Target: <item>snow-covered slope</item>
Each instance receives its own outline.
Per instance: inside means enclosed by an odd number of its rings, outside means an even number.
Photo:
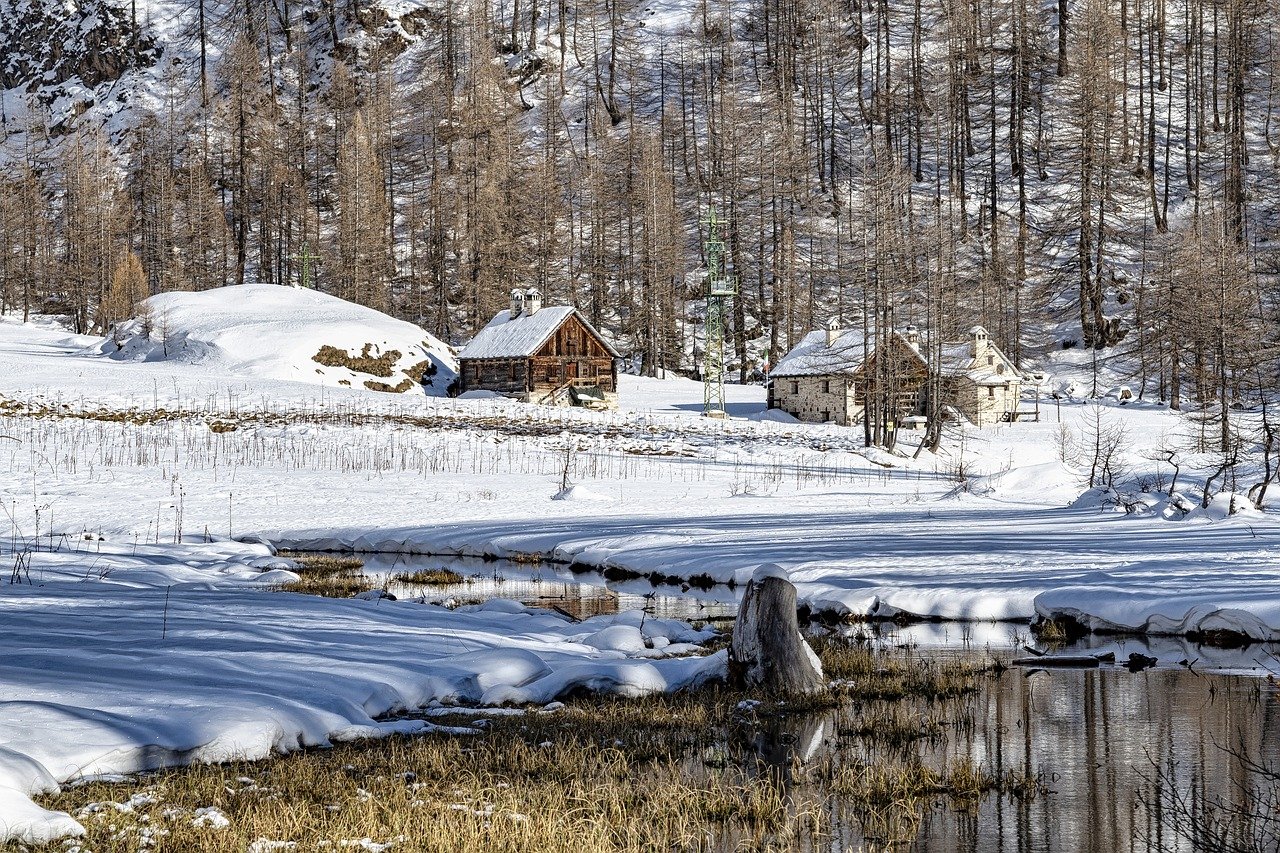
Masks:
[[[178,292],[156,295],[141,303],[138,316],[117,326],[95,350],[113,359],[137,361],[172,361],[204,365],[222,372],[261,378],[294,380],[375,390],[443,395],[456,375],[456,361],[449,347],[419,327],[356,304],[311,290],[270,285],[246,285],[193,293]]]

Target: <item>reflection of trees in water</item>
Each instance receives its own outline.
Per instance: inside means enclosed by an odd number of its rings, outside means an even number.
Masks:
[[[1184,670],[1154,670],[1139,674],[1105,670],[1026,674],[1014,670],[986,680],[979,692],[943,703],[911,700],[906,707],[924,723],[918,737],[892,732],[874,702],[851,703],[833,712],[758,720],[742,729],[736,745],[740,758],[784,789],[795,811],[822,809],[832,849],[883,849],[948,852],[1163,853],[1280,851],[1280,712],[1273,687],[1258,678],[1203,676]]]
[[[1232,773],[1225,790],[1211,788],[1193,773],[1190,785],[1179,779],[1177,762],[1159,763],[1151,777],[1154,799],[1143,799],[1142,804],[1149,812],[1167,815],[1167,823],[1172,831],[1169,835],[1155,838],[1151,848],[1162,852],[1189,849],[1202,853],[1269,853],[1280,850],[1280,771],[1273,762],[1260,760],[1244,743],[1243,739],[1233,747],[1213,746],[1227,756]],[[1266,717],[1274,718],[1269,708]]]

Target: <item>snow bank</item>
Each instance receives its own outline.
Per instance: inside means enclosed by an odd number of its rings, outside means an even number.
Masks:
[[[417,326],[317,291],[274,285],[240,285],[193,293],[162,293],[141,302],[139,316],[117,325],[94,350],[113,359],[135,361],[176,361],[207,366],[233,374],[262,378],[304,381],[358,388],[443,395],[457,373],[457,361],[448,346]]]
[[[139,771],[173,764],[261,758],[298,748],[403,730],[377,721],[379,716],[432,703],[546,703],[571,690],[585,689],[633,695],[679,689],[724,675],[724,656],[677,658],[711,635],[683,623],[624,613],[576,623],[546,610],[496,604],[454,610],[402,601],[337,599],[264,591],[255,587],[282,562],[263,545],[217,542],[177,546],[139,545],[83,540],[57,553],[34,553],[31,575],[37,584],[0,586],[0,766],[0,839],[37,843],[81,831],[69,816],[40,809],[30,797],[84,776]]]
[[[1280,523],[1255,511],[1224,515],[1230,496],[1182,520],[1155,510],[1130,514],[1092,499],[1054,508],[1029,503],[1037,482],[1057,501],[1068,489],[1062,467],[1055,463],[1010,472],[993,488],[994,496],[969,496],[968,500],[854,506],[848,510],[821,506],[784,511],[768,499],[722,516],[705,513],[609,516],[601,513],[584,516],[459,522],[377,530],[278,531],[266,535],[278,544],[307,549],[502,556],[533,554],[575,565],[686,579],[700,577],[743,586],[756,574],[782,573],[796,585],[799,599],[812,610],[849,618],[890,619],[900,615],[958,621],[1029,621],[1062,614],[1094,628],[1171,635],[1229,630],[1257,639],[1280,639],[1280,559],[1273,543],[1280,539]],[[1018,502],[1001,496],[1013,486]]]

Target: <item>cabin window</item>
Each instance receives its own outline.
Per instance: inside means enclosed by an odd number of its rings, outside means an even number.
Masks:
[[[821,384],[822,388],[821,389],[823,393],[830,393],[830,380],[823,380]]]
[[[790,394],[799,394],[799,387],[798,382],[794,381],[790,383]]]
[[[994,392],[994,386],[988,386],[988,397],[993,399],[995,395]]]
[[[546,375],[546,381],[551,382],[555,382],[557,375],[556,364],[548,364],[545,369]]]

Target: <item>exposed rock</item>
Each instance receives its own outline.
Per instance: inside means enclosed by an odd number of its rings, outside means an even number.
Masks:
[[[7,89],[22,86],[33,92],[42,87],[52,90],[65,82],[77,79],[88,89],[118,79],[131,68],[150,66],[161,53],[150,36],[133,23],[127,11],[99,0],[85,0],[78,4],[0,0],[0,43],[5,49],[0,55],[0,88]]]

